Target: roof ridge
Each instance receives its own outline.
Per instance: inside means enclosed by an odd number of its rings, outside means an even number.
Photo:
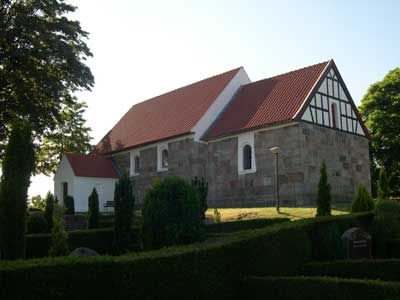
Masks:
[[[272,79],[290,74],[291,73],[298,72],[302,70],[314,67],[318,65],[326,64],[326,65],[330,63],[333,60],[331,59],[329,60],[311,65],[304,67],[303,67],[293,70],[287,72],[272,76],[273,77],[269,77],[261,79],[260,79],[256,81],[251,82],[245,85],[243,86],[245,86],[257,83],[263,81]]]

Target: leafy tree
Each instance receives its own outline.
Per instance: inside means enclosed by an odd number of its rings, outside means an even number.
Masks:
[[[87,32],[83,31],[78,21],[69,20],[68,15],[77,9],[73,6],[68,4],[61,0],[2,0],[0,4],[0,139],[2,146],[9,136],[10,123],[21,118],[28,120],[36,134],[36,139],[46,129],[52,130],[61,120],[60,112],[64,105],[70,106],[77,102],[73,95],[78,90],[89,90],[94,84],[94,78],[89,68],[85,63],[86,59],[92,55],[84,40],[89,36]]]
[[[378,198],[381,199],[388,199],[390,195],[390,191],[388,177],[386,172],[386,168],[383,166],[382,166],[379,173],[378,186],[378,192],[377,190]]]
[[[46,204],[45,209],[45,216],[47,223],[48,229],[50,232],[53,226],[53,220],[54,208],[55,200],[53,194],[49,191],[46,196],[45,201]]]
[[[331,215],[331,197],[330,190],[331,188],[328,182],[327,171],[326,165],[324,161],[323,163],[320,172],[320,180],[318,185],[317,206],[317,212],[316,216],[326,216]]]
[[[162,180],[156,181],[146,194],[142,211],[143,219],[142,228],[144,244],[146,248],[155,249],[175,244],[185,244],[197,241],[202,238],[203,232],[200,205],[198,195],[190,185],[182,179],[177,177],[169,177]]]
[[[206,216],[205,215],[206,212],[208,207],[207,204],[208,185],[207,181],[203,178],[199,179],[200,178],[196,177],[191,181],[192,187],[198,194],[199,199],[202,218],[204,220]]]
[[[24,257],[25,247],[25,240],[24,236],[26,224],[27,192],[30,182],[30,178],[34,165],[34,153],[30,126],[24,121],[18,121],[13,124],[9,141],[6,147],[2,164],[2,174],[0,186],[0,256],[5,259],[16,259]]]
[[[360,111],[362,115],[366,120],[366,124],[370,132],[372,137],[370,150],[372,154],[372,160],[379,166],[385,166],[389,175],[395,173],[400,177],[400,85],[400,68],[396,68],[388,73],[383,80],[377,82],[371,85],[361,102]],[[396,187],[390,187],[400,193],[400,183],[398,181]]]
[[[351,211],[352,213],[361,212],[371,211],[374,210],[374,202],[372,198],[364,186],[360,184],[357,189],[356,195],[354,200],[352,204]]]
[[[132,183],[127,175],[125,173],[118,181],[115,186],[114,200],[115,204],[114,238],[113,246],[115,253],[119,254],[125,252],[129,249],[132,244],[132,234],[133,236],[132,225],[135,199],[133,194],[133,190]]]
[[[85,102],[77,102],[70,105],[63,105],[60,115],[61,122],[56,122],[55,130],[46,130],[43,134],[40,149],[36,152],[37,156],[37,172],[49,175],[55,172],[58,165],[62,157],[63,153],[70,152],[83,154],[88,153],[91,149],[90,141],[91,141],[90,133],[91,129],[85,125],[86,121],[83,116],[86,106]]]
[[[69,251],[69,247],[67,242],[68,236],[67,232],[65,231],[62,219],[63,212],[62,214],[63,209],[59,205],[55,205],[53,223],[53,227],[51,231],[51,246],[49,250],[49,256],[54,257],[59,256],[63,256],[68,255]]]
[[[34,195],[36,196],[32,196],[30,203],[30,207],[37,209],[44,210],[45,206],[45,202],[41,195]]]
[[[89,229],[98,228],[99,226],[99,201],[97,192],[95,188],[94,187],[90,196],[89,195],[88,204],[89,205],[88,212],[88,227]]]

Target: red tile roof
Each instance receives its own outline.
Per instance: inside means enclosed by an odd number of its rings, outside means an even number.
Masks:
[[[286,121],[294,119],[311,91],[315,86],[318,80],[331,61],[321,63],[311,66],[287,73],[255,82],[242,86],[226,110],[220,117],[207,134],[206,139],[218,137],[263,126]]]
[[[70,153],[66,153],[65,155],[68,160],[75,175],[76,176],[85,177],[108,178],[117,178],[119,177],[111,159],[102,156],[96,155],[89,155]]]
[[[114,127],[100,142],[92,153],[104,154],[131,148],[153,142],[190,133],[192,129],[214,101],[241,68],[238,68],[219,75],[200,81],[134,105],[121,119]]]

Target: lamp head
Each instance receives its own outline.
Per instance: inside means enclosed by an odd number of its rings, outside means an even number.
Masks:
[[[274,148],[270,148],[271,153],[276,154],[282,153],[281,152],[281,151],[280,147],[272,147]]]

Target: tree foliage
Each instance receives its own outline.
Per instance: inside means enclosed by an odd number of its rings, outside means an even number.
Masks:
[[[385,166],[382,166],[380,169],[378,181],[378,185],[377,192],[378,199],[388,199],[390,195],[390,190],[388,177],[387,175]]]
[[[318,185],[317,204],[317,212],[316,216],[326,216],[331,215],[331,197],[330,190],[331,188],[328,182],[327,172],[327,168],[325,162],[323,162],[320,172],[320,180]]]
[[[156,181],[150,189],[146,193],[142,210],[143,220],[142,228],[143,234],[143,240],[146,248],[155,249],[175,244],[185,244],[197,241],[202,238],[202,220],[198,195],[191,185],[186,182],[182,179],[177,177],[169,177],[165,179]]]
[[[133,237],[132,224],[133,220],[135,197],[134,199],[132,183],[126,174],[119,179],[115,186],[114,198],[115,206],[114,235],[113,247],[116,254],[119,254],[127,251],[132,245]]]
[[[50,232],[53,226],[53,220],[55,200],[53,194],[49,191],[46,196],[45,201],[45,216],[47,223],[48,229]]]
[[[196,177],[192,180],[191,184],[193,189],[197,192],[199,198],[200,204],[200,208],[203,221],[206,218],[205,214],[208,208],[207,203],[208,187],[208,183],[203,177],[201,178]]]
[[[34,195],[36,196],[32,196],[30,200],[29,207],[37,209],[44,210],[45,208],[45,202],[41,195]]]
[[[361,212],[371,211],[374,210],[374,202],[372,198],[365,187],[366,186],[364,186],[360,184],[357,189],[357,191],[354,199],[352,204],[351,211],[352,213]]]
[[[393,175],[395,179],[400,177],[400,85],[400,68],[396,68],[388,73],[383,80],[375,83],[370,86],[366,94],[361,101],[360,111],[362,115],[366,120],[366,124],[370,132],[372,137],[370,150],[372,155],[372,160],[379,166],[385,166],[388,174]],[[400,182],[393,179],[391,189],[400,194]]]
[[[66,16],[77,9],[61,0],[2,0],[0,5],[0,141],[4,146],[4,141],[8,138],[10,125],[14,120],[22,118],[29,121],[37,136],[46,129],[54,129],[58,122],[62,122],[60,112],[64,105],[70,106],[77,102],[72,93],[81,90],[90,90],[94,83],[94,78],[89,68],[85,63],[86,59],[92,55],[84,40],[89,36],[87,32],[83,31],[78,21],[71,20]]]
[[[24,121],[20,121],[13,124],[9,141],[6,147],[2,164],[2,174],[0,186],[0,257],[7,259],[16,259],[24,256],[25,246],[25,241],[24,236],[26,224],[27,193],[30,182],[30,178],[34,165],[34,153],[30,126]]]
[[[86,106],[85,102],[77,102],[70,105],[63,105],[60,114],[61,123],[57,121],[54,130],[45,130],[39,149],[36,153],[36,172],[48,175],[55,173],[57,167],[64,153],[68,152],[84,154],[88,153],[92,149],[90,144],[91,138],[90,133],[91,129],[85,125],[86,121],[83,116]]]
[[[92,192],[88,199],[88,227],[89,229],[98,228],[99,226],[99,203],[98,194],[95,188],[93,188]]]

